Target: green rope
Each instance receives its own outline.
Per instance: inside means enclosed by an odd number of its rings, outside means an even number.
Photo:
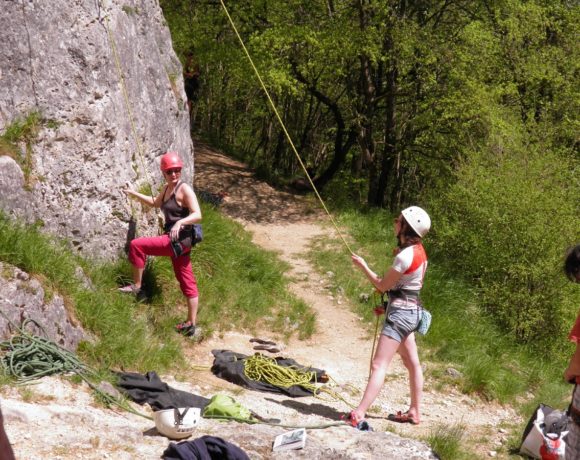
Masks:
[[[344,426],[346,422],[332,422],[324,424],[314,425],[292,425],[276,423],[259,420],[254,418],[246,419],[238,417],[223,415],[204,415],[203,418],[210,419],[214,419],[228,421],[234,421],[242,423],[253,424],[261,424],[285,428],[295,428],[318,429],[322,429],[335,426]]]
[[[31,319],[24,320],[20,328],[12,323],[6,315],[0,312],[19,333],[7,340],[0,343],[0,350],[6,352],[0,360],[4,373],[15,378],[18,385],[22,385],[49,375],[68,373],[74,373],[89,385],[91,389],[97,393],[106,404],[113,405],[133,414],[152,420],[152,418],[132,408],[127,401],[113,396],[99,389],[93,382],[97,377],[97,373],[79,360],[75,354],[63,348],[57,344],[45,338],[28,333],[25,329],[29,324],[34,324],[46,335],[44,329],[35,321]]]

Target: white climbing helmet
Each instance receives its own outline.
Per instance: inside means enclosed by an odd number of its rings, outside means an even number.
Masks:
[[[431,224],[431,220],[428,214],[421,208],[416,206],[412,206],[403,210],[401,213],[407,222],[411,227],[420,237],[424,237],[428,232],[430,228]]]
[[[192,435],[200,419],[200,408],[186,407],[188,408],[174,408],[155,412],[154,417],[156,427],[159,433],[171,439],[181,439],[189,437]]]

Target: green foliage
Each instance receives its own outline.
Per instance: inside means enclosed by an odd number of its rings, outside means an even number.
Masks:
[[[36,228],[13,223],[0,215],[0,260],[14,265],[41,279],[46,290],[64,295],[66,302],[72,305],[83,327],[97,335],[98,341],[81,343],[78,352],[92,363],[107,369],[163,370],[180,363],[182,357],[173,327],[185,318],[185,303],[168,258],[156,258],[147,266],[145,282],[152,287],[151,303],[137,303],[131,298],[117,293],[117,286],[130,278],[131,266],[124,258],[115,264],[105,263],[100,264],[90,263],[72,254],[64,244],[40,234]],[[286,266],[278,261],[274,254],[257,249],[241,226],[224,218],[213,208],[204,206],[204,241],[192,251],[192,264],[200,286],[201,296],[199,322],[206,331],[223,330],[239,327],[255,332],[266,329],[288,336],[295,334],[307,339],[314,332],[315,318],[309,307],[286,290],[287,281],[283,276]],[[91,280],[92,289],[86,289],[76,274],[79,265]]]
[[[152,187],[150,183],[144,183],[142,184],[141,184],[137,191],[142,194],[148,196],[154,196],[153,194]]]
[[[36,141],[39,131],[44,127],[55,129],[58,125],[57,121],[43,118],[39,112],[33,111],[24,117],[13,120],[12,123],[6,126],[2,135],[0,135],[0,155],[7,155],[14,159],[19,165],[23,172],[25,180],[25,185],[28,189],[32,184],[33,175],[32,146]]]
[[[427,442],[429,445],[441,460],[458,460],[472,458],[474,458],[462,448],[464,443],[462,442],[465,436],[466,427],[462,424],[458,424],[449,426],[441,424],[434,426],[427,438]]]
[[[475,152],[459,166],[456,183],[452,184],[444,194],[432,201],[430,209],[435,217],[434,229],[438,243],[437,251],[455,265],[460,272],[476,282],[480,289],[482,305],[505,330],[522,342],[558,345],[554,338],[563,336],[577,307],[574,303],[572,290],[562,273],[562,264],[566,248],[580,239],[578,231],[579,200],[577,166],[572,159],[549,150],[538,151],[532,146],[504,145],[498,140],[495,148],[497,153]]]
[[[128,5],[123,5],[122,7],[122,11],[126,13],[127,15],[131,16],[139,14],[139,8],[130,6]]]
[[[428,193],[438,194],[452,181],[457,163],[479,148],[486,154],[493,143],[493,122],[501,117],[512,132],[524,137],[533,148],[540,149],[542,144],[556,151],[572,151],[577,141],[579,104],[577,65],[580,49],[577,45],[580,9],[563,0],[554,2],[503,0],[492,4],[428,1],[419,3],[391,1],[355,3],[344,0],[323,3],[298,0],[271,3],[260,0],[229,5],[230,13],[299,152],[319,180],[327,172],[333,179],[331,194],[396,209]],[[194,2],[167,0],[161,2],[176,48],[183,62],[198,68],[200,86],[194,102],[196,116],[195,129],[211,141],[260,170],[263,177],[283,183],[302,172],[219,4],[199,6]],[[350,133],[356,134],[356,143],[345,142]]]

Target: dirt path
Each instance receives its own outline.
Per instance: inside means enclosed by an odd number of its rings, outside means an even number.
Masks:
[[[320,236],[333,236],[326,219],[310,200],[275,190],[256,179],[244,165],[197,144],[196,149],[196,192],[225,193],[222,211],[242,223],[252,234],[255,243],[278,254],[291,267],[288,273],[291,291],[313,308],[317,318],[317,331],[311,339],[303,341],[294,338],[285,344],[281,354],[302,364],[324,369],[336,382],[331,389],[353,404],[359,401],[367,379],[372,342],[372,331],[353,313],[346,299],[332,294],[328,287],[332,282],[330,275],[317,273],[305,257],[311,241]],[[244,448],[252,459],[306,458],[310,460],[332,458],[355,459],[433,459],[433,454],[428,447],[416,439],[425,439],[434,428],[441,424],[448,426],[460,423],[466,426],[466,443],[477,446],[478,458],[488,458],[490,452],[498,452],[495,458],[508,458],[501,446],[508,435],[503,427],[517,419],[513,411],[448,389],[438,391],[432,373],[435,365],[424,362],[426,381],[422,422],[419,426],[393,424],[386,419],[387,414],[408,407],[408,377],[399,359],[395,359],[387,378],[387,382],[369,414],[369,422],[376,433],[360,432],[343,424],[323,430],[309,430],[307,450],[272,455],[270,442],[283,428],[264,425],[226,424],[201,418],[197,433],[223,437]],[[30,387],[2,387],[0,398],[7,432],[18,459],[116,459],[126,460],[159,458],[169,441],[155,431],[153,421],[121,411],[106,408],[98,404],[87,385],[77,383],[67,377],[49,377]],[[213,362],[212,349],[227,349],[248,355],[254,354],[249,334],[244,331],[218,333],[197,345],[184,339],[184,349],[189,365],[172,375],[163,375],[161,379],[172,387],[210,398],[218,392],[226,393],[261,416],[280,419],[284,424],[297,426],[320,425],[340,422],[340,415],[350,409],[344,400],[332,398],[289,398],[283,395],[246,390],[215,377],[209,370]],[[261,338],[280,342],[281,338],[264,331]],[[149,407],[134,406],[141,412],[152,415]],[[392,436],[391,431],[404,437]]]
[[[332,280],[316,272],[305,257],[312,239],[324,235],[337,236],[325,215],[315,208],[311,201],[283,192],[278,192],[266,184],[255,180],[244,165],[209,149],[202,145],[196,145],[196,188],[214,193],[227,192],[227,197],[223,205],[224,213],[241,222],[253,235],[254,243],[266,249],[274,251],[292,267],[288,273],[291,291],[313,308],[317,317],[317,332],[311,339],[304,341],[294,339],[286,345],[286,354],[300,362],[324,369],[341,384],[353,385],[363,391],[368,373],[373,338],[371,332],[352,311],[347,300],[332,295],[326,287]],[[389,371],[388,380],[375,404],[377,410],[371,416],[370,422],[375,429],[394,431],[413,438],[425,437],[438,425],[465,424],[467,433],[466,438],[477,439],[476,446],[482,456],[499,449],[508,437],[504,427],[518,419],[512,408],[505,408],[447,389],[442,394],[434,389],[435,382],[430,379],[431,363],[423,363],[426,381],[421,426],[393,424],[385,419],[388,413],[406,409],[409,405],[407,372],[397,355]],[[239,338],[236,344],[251,353],[244,334],[233,334]],[[223,345],[229,342],[229,334],[219,340]],[[211,341],[203,346],[210,347],[219,344]],[[358,402],[359,396],[350,398],[354,402]],[[342,403],[342,411],[349,409]]]

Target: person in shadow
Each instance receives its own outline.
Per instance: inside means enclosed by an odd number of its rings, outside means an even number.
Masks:
[[[0,411],[0,460],[15,460],[15,457],[12,448],[4,428],[4,422],[1,410]]]

